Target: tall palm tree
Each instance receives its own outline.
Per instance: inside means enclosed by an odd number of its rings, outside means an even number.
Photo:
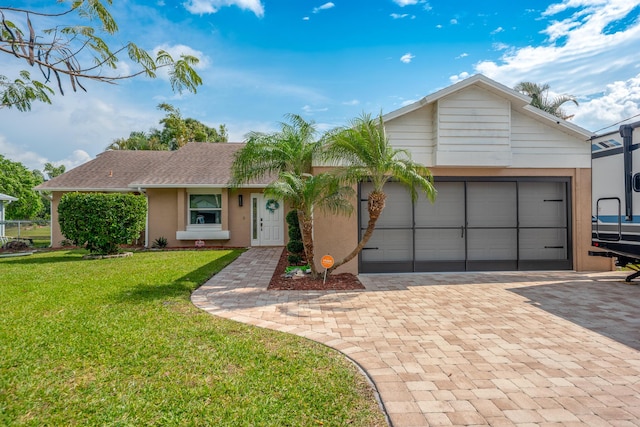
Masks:
[[[270,175],[278,176],[282,172],[290,172],[301,177],[302,173],[311,173],[313,159],[321,151],[321,143],[316,139],[317,131],[313,122],[307,122],[298,115],[291,114],[286,116],[290,123],[281,123],[281,130],[273,133],[250,132],[246,138],[246,146],[236,154],[232,167],[232,182],[237,185],[249,182],[254,179]]]
[[[560,95],[550,100],[548,94],[550,87],[548,84],[541,84],[530,82],[519,82],[513,89],[531,97],[531,105],[549,113],[564,120],[570,120],[574,115],[569,115],[560,107],[567,102],[573,102],[577,107],[579,104],[573,95]]]
[[[331,271],[353,259],[364,247],[372,235],[377,221],[385,207],[386,195],[384,191],[384,185],[391,180],[398,181],[408,188],[414,201],[418,198],[419,192],[424,192],[432,202],[435,198],[436,193],[430,171],[424,166],[412,161],[409,151],[392,147],[386,135],[382,116],[373,119],[368,113],[351,121],[350,125],[325,134],[326,148],[324,155],[327,160],[336,166],[345,165],[340,170],[341,178],[352,184],[370,179],[373,189],[367,196],[367,206],[369,217],[367,227],[358,244],[349,254],[334,264]]]
[[[349,214],[353,211],[353,207],[349,200],[353,197],[355,192],[351,186],[341,184],[337,177],[328,173],[323,173],[316,175],[304,174],[300,175],[289,172],[282,172],[278,180],[268,185],[265,191],[266,195],[285,201],[297,212],[306,258],[310,266],[312,279],[318,278],[318,272],[314,261],[313,216],[314,209],[318,208],[323,211],[338,214]]]

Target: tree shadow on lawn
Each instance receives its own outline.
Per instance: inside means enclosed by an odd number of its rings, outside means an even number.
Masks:
[[[9,264],[34,265],[41,265],[55,263],[63,263],[84,261],[80,255],[79,257],[77,252],[68,251],[56,256],[44,257],[32,256],[34,255],[38,255],[38,252],[32,255],[15,257],[0,258],[4,263]]]
[[[148,284],[138,284],[134,288],[123,291],[113,295],[114,301],[120,303],[144,303],[157,300],[162,300],[173,299],[184,296],[188,300],[192,292],[216,274],[222,270],[239,256],[235,251],[222,257],[216,259],[186,274],[170,283]]]

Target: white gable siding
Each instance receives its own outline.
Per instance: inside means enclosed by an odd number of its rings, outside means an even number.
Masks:
[[[578,168],[589,168],[591,160],[590,144],[584,140],[572,136],[560,130],[544,124],[513,110],[512,115],[512,133],[511,137],[513,156],[513,167],[541,168],[561,168],[565,167]]]
[[[511,166],[511,107],[510,102],[478,87],[469,87],[438,100],[438,136],[435,163],[440,166]]]
[[[434,111],[433,105],[426,106],[391,120],[385,123],[385,130],[392,146],[399,148],[408,150],[412,155],[413,160],[427,166],[433,166],[433,156],[435,144]]]

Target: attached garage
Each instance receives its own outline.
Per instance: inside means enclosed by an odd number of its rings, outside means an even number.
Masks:
[[[385,185],[387,196],[386,207],[378,221],[374,234],[362,252],[359,271],[365,273],[392,272],[475,271],[572,269],[571,230],[571,200],[570,181],[565,178],[537,178],[525,177],[503,178],[475,178],[454,177],[437,179],[435,184],[438,194],[436,202],[432,204],[422,195],[414,204],[407,189],[396,182]],[[364,233],[368,219],[365,196],[360,208],[360,234]],[[371,183],[362,183],[359,192],[365,195],[371,190]]]
[[[437,196],[433,205],[423,196],[414,202],[400,183],[390,182],[385,185],[386,205],[371,238],[357,258],[337,271],[357,273],[408,272],[521,271],[547,270],[605,271],[613,267],[609,259],[588,256],[591,245],[591,132],[530,105],[530,98],[482,75],[474,75],[383,116],[386,134],[392,147],[408,152],[413,160],[428,167],[434,177]],[[371,183],[363,182],[358,187],[359,200],[357,214],[347,218],[318,214],[314,226],[316,253],[329,254],[338,259],[348,254],[358,243],[368,222],[367,197],[371,189]]]
[[[600,271],[612,268],[610,260],[588,256],[591,245],[591,132],[531,106],[530,98],[484,76],[477,75],[461,81],[383,116],[386,134],[392,146],[410,153],[413,160],[427,166],[434,176],[437,193],[435,203],[431,204],[424,196],[413,203],[408,192],[398,183],[390,182],[385,185],[386,205],[371,238],[356,260],[339,271],[362,273],[383,272],[442,272],[555,270]],[[360,201],[357,214],[347,219],[319,216],[315,227],[317,253],[331,254],[338,259],[356,246],[367,224],[366,200],[371,188],[370,183],[364,182],[358,186]]]

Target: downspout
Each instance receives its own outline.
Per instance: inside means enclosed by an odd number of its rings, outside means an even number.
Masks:
[[[633,132],[635,128],[640,127],[640,122],[620,126],[619,132],[623,140],[624,179],[625,191],[625,221],[633,221],[633,197],[632,199],[633,186],[632,182],[633,178],[632,145],[633,147]]]

